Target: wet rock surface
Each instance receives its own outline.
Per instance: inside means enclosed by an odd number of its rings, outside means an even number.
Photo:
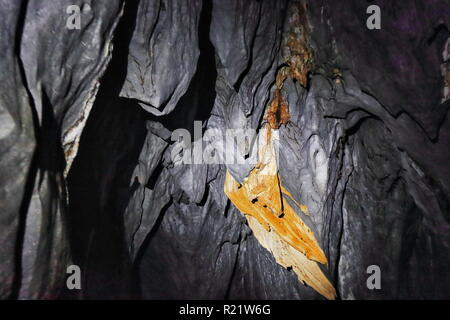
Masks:
[[[63,298],[228,299],[324,299],[319,293],[299,282],[294,272],[279,265],[272,254],[259,243],[244,217],[223,192],[227,170],[241,184],[254,167],[240,164],[175,164],[171,155],[176,145],[170,135],[177,129],[185,129],[194,137],[194,120],[202,121],[203,129],[262,129],[267,121],[264,116],[278,89],[289,108],[289,121],[279,127],[278,176],[291,196],[309,209],[302,219],[313,232],[329,263],[320,266],[341,299],[450,298],[450,156],[449,100],[444,97],[445,77],[441,71],[450,34],[449,1],[352,1],[200,0],[187,3],[175,0],[105,1],[0,1],[0,71],[0,297],[42,299]],[[82,291],[64,291],[67,265],[78,264],[82,271]],[[381,9],[381,30],[368,30],[366,7],[376,3]],[[381,290],[367,289],[368,266],[377,264],[381,271]],[[67,29],[69,5],[80,6],[80,29]],[[280,85],[278,78],[287,66],[291,69]],[[306,72],[305,83],[294,76],[298,70]],[[312,61],[305,61],[311,51]]]

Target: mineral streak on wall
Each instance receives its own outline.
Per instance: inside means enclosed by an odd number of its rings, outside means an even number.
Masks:
[[[264,119],[268,122],[259,134],[265,136],[259,140],[260,144],[258,148],[258,162],[242,183],[237,183],[228,170],[226,174],[224,192],[237,208],[246,216],[250,227],[263,247],[269,250],[279,264],[287,268],[292,268],[297,275],[299,280],[307,284],[328,299],[335,299],[336,293],[333,286],[314,261],[324,264],[328,263],[327,258],[312,232],[286,200],[288,196],[303,213],[307,215],[307,207],[294,200],[292,196],[282,185],[278,171],[277,152],[274,141],[275,135],[279,140],[278,129],[281,125],[287,125],[290,120],[289,106],[283,95],[283,85],[288,77],[294,79],[303,86],[307,87],[309,74],[313,67],[311,51],[306,41],[307,22],[304,5],[299,2],[295,12],[290,20],[288,45],[289,53],[286,59],[287,66],[283,66],[276,75],[274,96],[265,113]]]
[[[262,132],[267,137],[260,139],[262,143],[258,146],[258,163],[241,184],[237,182],[227,170],[225,181],[224,192],[238,209],[246,216],[249,224],[259,242],[273,254],[278,263],[287,268],[292,268],[300,280],[313,288],[328,299],[334,299],[336,294],[335,289],[314,261],[327,265],[327,259],[313,233],[305,224],[289,204],[285,197],[289,196],[282,186],[278,172],[275,151],[272,140],[275,133],[269,126]],[[298,205],[298,209],[306,211],[304,205]]]

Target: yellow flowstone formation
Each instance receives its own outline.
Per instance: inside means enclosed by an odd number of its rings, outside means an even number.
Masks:
[[[276,157],[273,141],[273,132],[270,126],[266,126],[266,139],[259,139],[258,158],[258,163],[241,185],[238,183],[227,170],[224,188],[225,193],[233,203],[246,217],[249,225],[260,244],[272,253],[279,264],[285,267],[291,267],[301,281],[307,284],[328,299],[335,299],[335,290],[316,262],[327,264],[327,258],[315,238],[314,233],[310,230],[285,199],[285,196],[290,197],[299,209],[308,215],[306,206],[297,203],[292,196],[282,185],[278,173]]]

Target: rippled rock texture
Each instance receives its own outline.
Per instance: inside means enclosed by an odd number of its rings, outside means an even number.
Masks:
[[[450,5],[447,0],[420,1],[244,0],[96,0],[16,0],[0,0],[0,298],[7,299],[103,298],[186,299],[320,299],[336,297],[342,299],[450,298],[450,136],[449,99]],[[295,211],[312,233],[327,261],[314,267],[331,285],[328,296],[313,286],[303,284],[293,257],[262,236],[265,231],[229,200],[223,188],[227,175],[245,186],[256,169],[250,164],[174,164],[172,132],[183,127],[194,136],[196,119],[204,130],[273,128],[279,143],[276,174],[293,209],[296,201],[308,211]],[[82,270],[82,290],[66,290],[66,267],[76,263]],[[367,6],[374,4],[381,8],[381,30],[366,28]],[[367,289],[367,267],[380,266],[381,290]],[[67,27],[73,12],[68,7],[79,9],[79,28]]]

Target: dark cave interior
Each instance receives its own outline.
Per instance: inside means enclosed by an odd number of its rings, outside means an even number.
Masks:
[[[175,0],[89,1],[90,11],[81,11],[81,30],[68,30],[61,16],[69,2],[82,6],[83,0],[63,1],[55,6],[46,1],[29,0],[10,5],[0,1],[0,15],[15,28],[0,31],[1,70],[12,76],[0,78],[0,177],[0,212],[4,212],[0,254],[0,297],[8,299],[440,299],[450,299],[450,147],[450,88],[450,6],[447,0],[427,1],[233,0],[194,0],[189,3]],[[172,132],[183,128],[194,136],[194,121],[202,121],[202,130],[254,129],[260,134],[270,123],[267,116],[270,106],[277,107],[277,122],[284,106],[288,119],[270,132],[279,143],[275,187],[266,182],[255,197],[261,178],[251,182],[259,167],[233,164],[174,164]],[[326,264],[309,258],[309,251],[291,244],[290,230],[304,240],[311,231],[311,248],[324,253]],[[82,290],[70,290],[66,287],[67,265],[78,265],[82,271]],[[382,29],[366,29],[367,7],[373,3],[382,9]],[[281,199],[278,220],[264,231],[261,213],[277,205],[269,191]],[[375,265],[382,271],[381,290],[367,290],[367,267]],[[229,179],[248,192],[249,199],[233,200],[227,192]],[[307,232],[288,220],[287,206],[294,208],[295,216]],[[42,31],[50,24],[55,35],[52,39]]]

